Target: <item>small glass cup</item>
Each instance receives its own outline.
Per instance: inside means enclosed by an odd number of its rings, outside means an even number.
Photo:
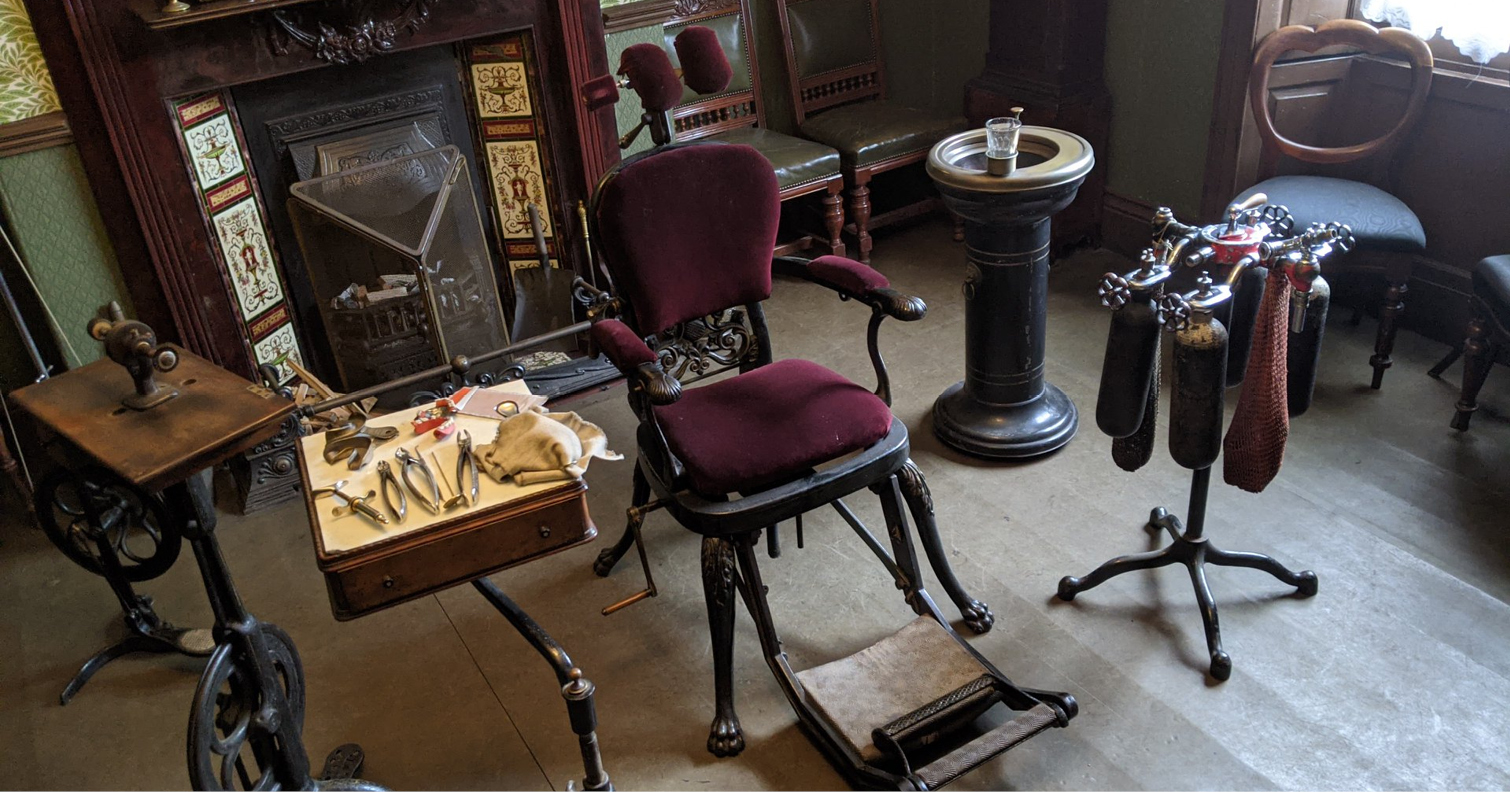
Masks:
[[[989,174],[1001,176],[1009,174],[1014,168],[1018,150],[1019,135],[1023,124],[1019,117],[996,117],[988,120],[985,125],[987,141],[986,155]]]

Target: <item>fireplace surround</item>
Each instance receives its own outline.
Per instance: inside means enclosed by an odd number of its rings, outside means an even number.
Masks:
[[[180,14],[165,14],[160,0],[26,0],[139,317],[189,349],[232,371],[251,376],[258,365],[293,356],[320,369],[330,361],[312,340],[320,331],[311,294],[288,265],[298,252],[283,210],[293,178],[257,158],[268,133],[261,116],[253,129],[239,112],[239,101],[278,85],[286,107],[297,108],[301,91],[313,94],[333,83],[360,85],[368,73],[379,94],[397,63],[449,58],[457,67],[444,89],[464,85],[470,45],[520,33],[533,42],[539,85],[533,123],[550,134],[538,138],[540,166],[554,182],[544,208],[552,228],[551,255],[560,265],[592,279],[592,270],[581,248],[577,205],[618,157],[612,108],[586,109],[576,86],[609,72],[598,0],[195,0]],[[473,109],[438,100],[433,117],[418,122],[450,127],[450,142],[465,150],[488,144]],[[489,243],[496,260],[533,259],[501,241]],[[481,159],[469,156],[474,184],[485,184]]]

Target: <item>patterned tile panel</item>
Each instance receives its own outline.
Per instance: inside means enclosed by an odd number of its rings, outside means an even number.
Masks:
[[[171,103],[185,152],[229,282],[236,298],[247,340],[257,363],[277,365],[282,382],[294,376],[284,360],[303,361],[277,260],[269,241],[269,232],[234,118],[224,95],[216,92]]]
[[[541,90],[530,34],[516,32],[488,42],[467,46],[468,74],[481,152],[485,153],[484,171],[501,247],[512,270],[540,265],[528,216],[528,204],[540,206],[543,231],[553,267],[559,267],[560,243],[553,214],[557,201],[549,160],[542,157],[545,123],[539,103],[534,100]]]

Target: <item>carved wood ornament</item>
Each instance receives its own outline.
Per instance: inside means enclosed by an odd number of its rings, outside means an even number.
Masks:
[[[414,32],[429,20],[430,7],[441,0],[338,0],[314,9],[282,9],[271,12],[270,40],[274,54],[286,55],[294,42],[308,49],[318,58],[334,64],[359,63],[392,49],[401,34]]]

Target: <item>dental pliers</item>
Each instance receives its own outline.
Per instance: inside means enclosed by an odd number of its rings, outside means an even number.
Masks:
[[[442,512],[441,502],[442,498],[440,488],[433,473],[421,456],[414,454],[401,447],[395,452],[395,457],[402,465],[402,479],[405,486],[420,499],[420,503],[436,515]],[[428,493],[422,491],[411,478],[411,472],[417,469],[429,487]]]
[[[385,460],[380,460],[376,467],[380,480],[380,489],[385,505],[392,512],[399,523],[403,522],[407,513],[407,497],[403,487],[394,473],[390,464]],[[397,497],[397,506],[393,497],[390,492],[396,493]]]
[[[469,503],[474,506],[478,503],[480,492],[480,477],[477,462],[473,452],[472,440],[468,431],[463,430],[459,433],[457,442],[458,452],[456,475],[455,481],[458,490],[462,490],[465,482],[470,481],[470,487],[466,490],[469,496]]]

